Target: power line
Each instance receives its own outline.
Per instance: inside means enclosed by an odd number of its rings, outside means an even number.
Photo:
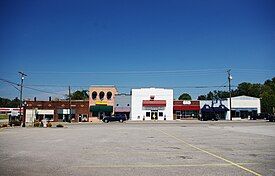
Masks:
[[[24,87],[24,88],[32,90],[41,92],[51,94],[64,95],[66,94],[62,94],[54,92],[47,91],[35,88],[29,87],[31,86],[23,85],[21,86]],[[0,81],[8,83],[13,86],[16,86],[14,85],[19,86],[21,85],[16,83],[15,83],[11,81],[1,78],[0,77]],[[16,89],[20,91],[21,90],[17,87],[15,87]]]
[[[43,90],[34,88],[28,86],[24,86],[24,88],[36,91],[50,94],[63,95],[67,95],[65,94],[64,94],[53,92]]]
[[[5,79],[0,78],[0,81],[4,82],[9,84],[19,91],[21,90],[17,87],[15,86],[21,86],[19,84],[9,81]]]
[[[58,71],[31,71],[28,73],[37,74],[150,74],[155,73],[160,74],[165,73],[178,73],[195,72],[214,72],[212,71],[216,72],[219,71],[219,72],[223,71],[224,72],[227,70],[225,69],[186,69],[184,70],[148,70],[130,71],[121,71],[103,72],[71,72],[73,71],[67,72],[69,71],[64,72],[60,71],[56,72]]]

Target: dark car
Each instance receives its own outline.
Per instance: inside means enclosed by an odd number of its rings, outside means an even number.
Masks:
[[[275,115],[269,115],[268,119],[270,123],[271,122],[275,122]]]
[[[118,114],[116,115],[106,116],[101,120],[106,123],[113,121],[118,121],[122,123],[123,122],[127,120],[127,118],[125,114]]]
[[[269,114],[265,113],[261,113],[257,114],[252,114],[249,119],[251,120],[264,119],[268,120]]]

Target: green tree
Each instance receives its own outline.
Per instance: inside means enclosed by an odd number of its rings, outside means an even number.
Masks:
[[[211,91],[207,94],[206,99],[208,100],[212,100],[214,97],[214,95]]]
[[[260,84],[254,84],[246,82],[242,82],[244,83],[240,83],[237,88],[237,92],[236,90],[238,96],[244,95],[248,96],[257,97],[259,98],[261,94],[262,85]]]
[[[272,80],[267,80],[262,87],[261,96],[261,109],[263,113],[267,113],[271,114],[275,113],[273,112],[275,107],[275,77],[273,77]]]
[[[184,93],[180,95],[178,99],[179,100],[191,100],[191,96],[187,93]]]
[[[15,99],[11,100],[6,98],[1,98],[0,96],[0,107],[4,107],[15,108],[19,107],[20,101],[17,97]]]
[[[9,107],[9,105],[11,101],[10,99],[0,97],[0,107]]]
[[[74,100],[87,100],[89,96],[87,92],[87,90],[78,90],[72,93],[71,94],[71,99]],[[69,97],[67,94],[67,99],[69,99]]]
[[[198,96],[197,100],[206,100],[206,95],[201,95],[199,96]]]

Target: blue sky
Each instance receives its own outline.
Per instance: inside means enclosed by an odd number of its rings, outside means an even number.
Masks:
[[[50,94],[24,89],[24,98],[30,98],[37,97],[44,100],[47,96],[57,97],[67,92],[67,87],[61,86],[73,85],[73,90],[80,89],[88,89],[89,85],[107,84],[116,85],[120,92],[130,92],[130,88],[141,87],[174,87],[174,96],[178,97],[182,92],[190,93],[195,100],[199,95],[215,89],[224,90],[228,88],[191,88],[196,85],[217,86],[224,85],[227,80],[227,69],[232,68],[233,80],[232,84],[236,85],[242,82],[262,83],[266,80],[275,77],[275,2],[271,0],[171,0],[167,1],[139,0],[127,0],[123,1],[115,0],[89,0],[85,1],[57,0],[25,0],[12,0],[8,1],[0,1],[0,77],[15,82],[20,82],[18,71],[23,71],[28,75],[24,83],[35,88],[58,94]],[[0,82],[0,97],[14,98],[19,95],[18,91],[8,84]]]

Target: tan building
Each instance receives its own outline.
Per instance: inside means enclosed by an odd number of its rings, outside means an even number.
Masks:
[[[109,115],[114,114],[114,110],[115,96],[117,94],[117,90],[115,86],[105,86],[101,85],[103,86],[91,86],[89,89],[89,100],[90,116],[89,121],[93,121],[100,120],[106,115]]]

